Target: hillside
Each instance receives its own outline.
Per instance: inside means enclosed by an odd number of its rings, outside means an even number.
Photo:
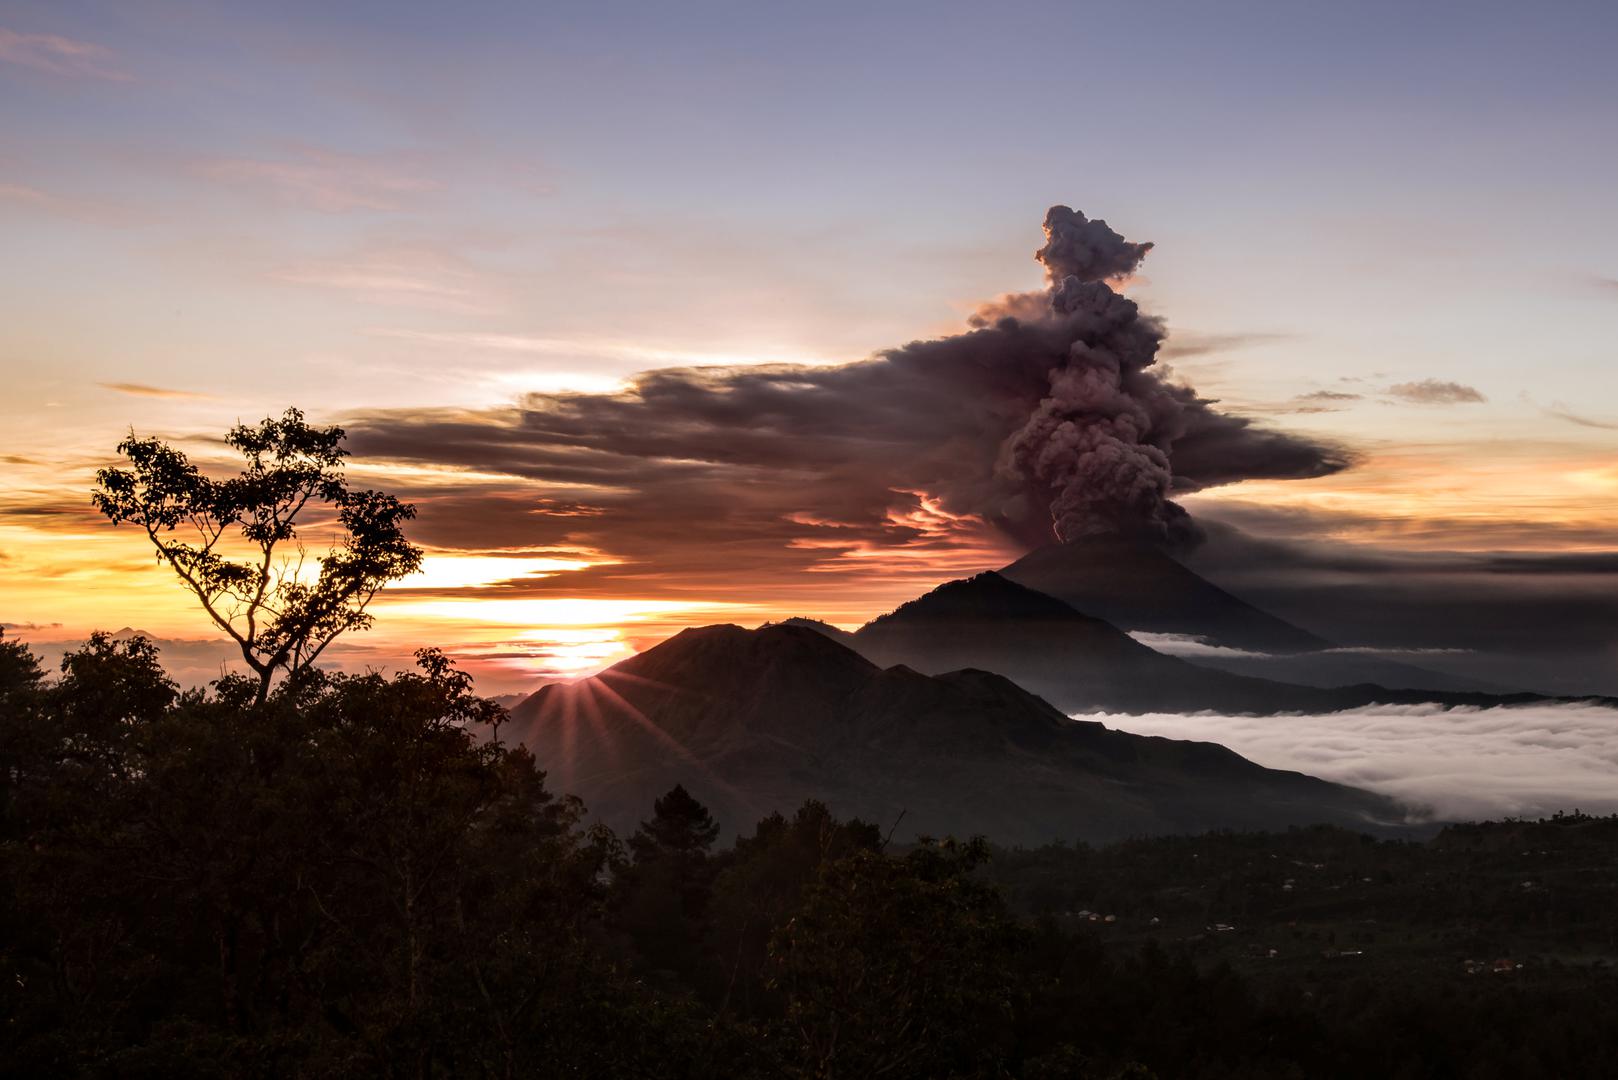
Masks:
[[[745,827],[775,808],[820,798],[838,813],[892,826],[904,814],[899,836],[985,833],[1009,844],[1326,822],[1362,827],[1399,821],[1402,813],[1390,800],[1294,773],[1265,769],[1218,745],[1143,737],[1075,721],[1003,677],[970,669],[931,677],[900,665],[884,669],[810,628],[779,625],[752,630],[727,625],[690,629],[587,680],[544,687],[515,710],[501,737],[526,744],[559,789],[579,795],[613,827],[631,827],[645,812],[647,795],[683,783],[730,829]]]

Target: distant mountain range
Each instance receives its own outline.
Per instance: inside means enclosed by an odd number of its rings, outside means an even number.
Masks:
[[[1266,612],[1212,583],[1157,546],[1119,540],[1095,539],[1038,548],[999,571],[1008,579],[1068,603],[1076,609],[1124,630],[1183,639],[1179,644],[1197,666],[1324,688],[1371,682],[1389,688],[1505,693],[1516,689],[1431,670],[1365,650],[1354,650]]]
[[[972,578],[949,582],[840,639],[879,665],[903,664],[931,674],[970,666],[1001,673],[1068,712],[1103,710],[1129,712],[1213,710],[1244,713],[1327,712],[1373,704],[1436,702],[1452,705],[1499,705],[1543,700],[1532,694],[1499,694],[1385,687],[1369,683],[1327,688],[1297,685],[1210,669],[1150,649],[1106,621],[1086,615],[1061,600],[1016,583],[999,573],[987,572]]]
[[[633,828],[658,794],[681,782],[733,829],[746,829],[763,816],[816,797],[840,813],[891,826],[904,814],[900,834],[986,834],[1003,843],[1112,839],[1135,835],[1330,823],[1396,829],[1407,813],[1390,799],[1294,773],[1263,768],[1218,745],[1138,736],[1067,716],[1075,712],[1321,713],[1374,704],[1507,705],[1551,700],[1538,695],[1376,685],[1311,686],[1235,674],[1157,652],[1115,626],[1192,636],[1295,663],[1329,654],[1331,643],[1252,607],[1156,550],[1088,543],[1036,552],[1005,570],[947,583],[850,633],[806,618],[750,630],[728,625],[690,629],[589,679],[549,685],[514,707],[503,737],[527,744],[559,789],[582,796],[591,810],[617,828]],[[1030,587],[1037,580],[1061,595]]]
[[[1327,822],[1363,827],[1396,824],[1404,813],[1392,800],[1291,772],[1263,768],[1218,745],[1138,736],[1075,720],[1000,675],[969,669],[931,677],[900,665],[884,669],[814,629],[779,624],[752,630],[724,625],[690,629],[589,679],[546,686],[514,709],[501,737],[528,745],[558,788],[582,796],[592,811],[616,827],[629,828],[647,815],[652,797],[680,782],[709,806],[729,829],[745,829],[769,812],[818,797],[840,813],[899,828],[899,836],[985,833],[1005,843],[1112,839],[1137,835]]]

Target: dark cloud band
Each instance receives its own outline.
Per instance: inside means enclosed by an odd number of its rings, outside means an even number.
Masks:
[[[1045,291],[1007,297],[983,309],[966,333],[903,345],[858,362],[834,366],[778,365],[664,369],[644,373],[618,394],[530,394],[514,408],[475,414],[389,412],[364,416],[351,425],[352,446],[364,456],[459,466],[534,481],[534,493],[590,512],[541,527],[531,515],[529,543],[555,543],[561,533],[633,543],[624,531],[665,533],[671,546],[696,535],[725,536],[732,547],[802,543],[921,544],[939,520],[972,518],[1022,546],[1103,533],[1185,541],[1196,533],[1171,495],[1248,478],[1313,477],[1343,469],[1350,459],[1340,448],[1259,426],[1170,380],[1156,363],[1165,327],[1107,283],[1132,273],[1153,245],[1128,242],[1105,223],[1057,206],[1046,217],[1047,244],[1037,253],[1050,283]]]

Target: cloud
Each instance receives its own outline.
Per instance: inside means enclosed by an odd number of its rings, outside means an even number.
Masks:
[[[1129,630],[1129,636],[1158,652],[1184,658],[1269,658],[1273,654],[1217,644],[1200,635]]]
[[[439,183],[421,175],[419,168],[406,156],[356,156],[307,147],[296,149],[289,158],[277,159],[234,158],[204,162],[198,167],[204,176],[267,196],[280,203],[334,213],[356,210],[392,211],[402,209],[411,197],[439,189]]]
[[[610,338],[579,337],[551,337],[529,334],[477,331],[428,331],[374,327],[366,332],[372,336],[468,354],[480,354],[521,365],[520,371],[510,373],[513,379],[522,374],[534,374],[534,358],[608,364],[620,371],[624,365],[639,365],[636,371],[652,367],[710,366],[761,362],[816,362],[811,358],[784,356],[725,357],[712,350]],[[623,377],[577,372],[583,382],[596,385],[572,387],[577,389],[622,390],[629,388]]]
[[[59,199],[46,191],[26,185],[5,183],[0,185],[0,199],[25,203],[40,207],[54,207],[59,204]]]
[[[130,81],[132,76],[118,68],[112,51],[102,46],[55,35],[23,33],[0,27],[0,60],[63,76],[90,78],[111,81]]]
[[[1206,334],[1176,330],[1162,346],[1158,353],[1159,358],[1165,360],[1180,360],[1291,340],[1295,335],[1276,333],[1236,333]]]
[[[529,394],[510,409],[389,411],[360,415],[347,425],[355,452],[376,461],[443,466],[511,477],[505,486],[427,493],[420,524],[442,545],[481,531],[495,534],[485,545],[585,544],[619,557],[621,565],[585,574],[634,575],[653,564],[668,571],[737,576],[747,569],[832,570],[901,559],[940,567],[976,557],[978,570],[1026,547],[1099,530],[1181,536],[1192,528],[1170,495],[1243,479],[1317,476],[1347,467],[1350,457],[1342,448],[1263,427],[1168,379],[1153,365],[1164,327],[1104,282],[1075,275],[1128,273],[1148,249],[1057,207],[1044,257],[1050,285],[1045,291],[1002,298],[977,316],[966,333],[903,345],[851,364],[681,367],[645,371],[619,392]],[[510,349],[549,344],[502,339],[488,344]]]
[[[1618,710],[1591,704],[1559,704],[1485,709],[1432,706],[1379,706],[1328,714],[1257,717],[1204,714],[1099,715],[1082,717],[1140,734],[1219,742],[1264,766],[1294,770],[1383,793],[1427,808],[1434,819],[1461,820],[1508,816],[1536,817],[1576,808],[1595,813],[1618,813]]]
[[[178,390],[162,388],[138,383],[116,382],[97,384],[105,389],[132,396],[172,400],[202,401],[213,399],[210,395]]]
[[[1474,403],[1482,403],[1487,400],[1484,395],[1474,388],[1455,382],[1432,379],[1390,385],[1386,392],[1391,396],[1406,403],[1425,405],[1450,405]]]
[[[1326,390],[1320,390],[1297,396],[1282,404],[1266,408],[1267,412],[1286,414],[1315,414],[1341,411],[1348,403],[1363,400],[1363,394]]]
[[[138,220],[138,215],[123,207],[85,198],[53,192],[24,184],[0,183],[0,201],[22,204],[34,210],[45,211],[71,220],[110,226],[126,226]]]
[[[1553,402],[1548,406],[1541,407],[1541,411],[1546,415],[1583,427],[1601,430],[1618,430],[1618,421],[1611,421],[1599,420],[1576,413],[1568,406],[1561,402]]]
[[[486,279],[464,260],[448,252],[429,247],[406,245],[377,245],[343,256],[312,260],[280,268],[272,276],[286,282],[332,290],[369,303],[471,314],[485,314],[500,308]]]

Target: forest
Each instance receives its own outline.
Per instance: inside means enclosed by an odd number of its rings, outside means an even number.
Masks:
[[[767,816],[743,836],[725,836],[684,787],[648,795],[645,821],[627,837],[590,823],[588,808],[547,785],[544,764],[500,736],[505,714],[439,651],[421,651],[417,670],[389,676],[302,671],[261,698],[256,680],[231,675],[202,690],[180,690],[148,640],[97,635],[49,674],[22,643],[0,639],[1,1063],[9,1076],[239,1076],[896,1077],[1557,1077],[1617,1075],[1618,820],[1571,813],[1550,820],[1453,826],[1424,842],[1378,840],[1332,828],[1001,850],[982,836],[890,844],[893,823],[844,820],[814,801]]]

